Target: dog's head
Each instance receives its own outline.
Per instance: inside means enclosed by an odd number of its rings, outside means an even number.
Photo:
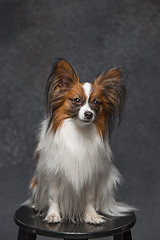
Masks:
[[[46,89],[47,99],[47,109],[50,114],[51,120],[53,120],[53,126],[55,131],[62,124],[65,119],[71,118],[75,120],[78,124],[82,126],[86,126],[89,124],[95,124],[97,128],[99,133],[103,136],[105,136],[106,130],[112,126],[116,122],[120,119],[120,117],[125,98],[126,88],[125,80],[126,76],[124,72],[119,68],[113,68],[106,72],[99,74],[95,79],[94,83],[92,84],[88,82],[84,83],[79,83],[79,78],[77,74],[69,63],[65,60],[61,58],[55,65],[52,71],[48,80]]]

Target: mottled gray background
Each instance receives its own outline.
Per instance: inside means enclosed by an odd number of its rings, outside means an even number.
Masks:
[[[15,211],[23,201],[27,199],[28,193],[28,184],[34,170],[33,153],[37,126],[43,117],[45,109],[44,98],[44,91],[47,78],[53,63],[57,57],[63,57],[70,61],[80,77],[81,81],[93,81],[94,77],[104,69],[118,65],[126,68],[129,76],[128,86],[129,90],[125,112],[121,127],[115,130],[112,140],[112,148],[114,152],[114,161],[124,178],[123,184],[119,189],[117,197],[138,208],[137,216],[138,220],[133,230],[133,240],[150,239],[156,240],[160,235],[159,229],[160,193],[160,163],[159,159],[160,153],[159,142],[160,130],[159,132],[160,102],[159,98],[160,88],[160,0],[110,0],[41,0],[37,1],[31,0],[0,0],[0,96],[0,134],[1,138],[0,145],[0,238],[7,240],[16,239],[17,227],[14,223],[13,216]]]

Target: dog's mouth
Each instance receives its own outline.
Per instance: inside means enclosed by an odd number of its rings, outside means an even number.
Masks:
[[[91,119],[81,118],[77,115],[74,115],[74,117],[72,117],[73,119],[78,121],[80,123],[85,125],[90,124],[93,122],[94,122],[94,117]]]
[[[85,126],[89,125],[94,121],[90,120],[82,119],[78,118],[74,118],[79,126]]]
[[[92,123],[94,121],[92,120],[82,119],[78,118],[78,120],[83,124],[87,124],[85,125]]]
[[[82,122],[89,123],[93,121],[90,120],[81,120]]]

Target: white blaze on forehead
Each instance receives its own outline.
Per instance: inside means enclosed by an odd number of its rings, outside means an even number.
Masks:
[[[83,85],[83,90],[86,97],[86,100],[84,104],[80,109],[78,115],[80,120],[84,121],[87,120],[85,116],[85,112],[91,112],[93,114],[92,119],[90,119],[91,121],[89,122],[93,122],[95,118],[95,114],[93,110],[90,107],[88,102],[92,91],[92,84],[87,82]]]
[[[87,82],[83,85],[83,89],[85,94],[87,98],[87,102],[89,98],[91,93],[92,87],[91,83]]]

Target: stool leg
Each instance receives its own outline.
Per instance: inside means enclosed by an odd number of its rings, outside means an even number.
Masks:
[[[20,228],[19,229],[18,236],[17,240],[36,240],[36,234],[31,233],[27,232]]]
[[[114,240],[132,240],[132,237],[130,229],[129,231],[125,232],[121,234],[115,235],[113,236]]]

